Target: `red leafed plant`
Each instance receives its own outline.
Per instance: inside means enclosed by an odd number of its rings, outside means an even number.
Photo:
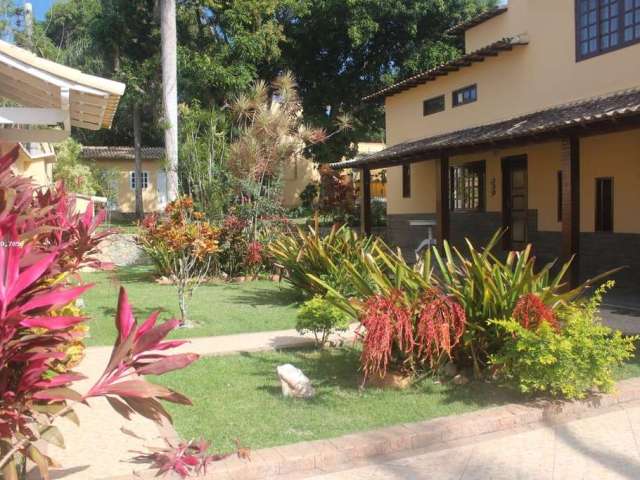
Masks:
[[[232,454],[213,454],[209,453],[209,443],[204,440],[185,442],[176,442],[165,438],[166,447],[149,447],[149,452],[141,452],[138,459],[144,462],[150,461],[157,470],[159,475],[167,475],[174,473],[183,478],[193,475],[205,475],[209,464],[215,461],[219,461],[230,456]]]
[[[458,345],[464,333],[466,325],[466,316],[463,308],[451,297],[446,295],[437,288],[433,288],[426,293],[423,303],[419,309],[417,321],[416,336],[417,354],[422,362],[427,362],[433,368],[440,364],[443,356],[451,359],[453,348]]]
[[[544,303],[537,295],[531,293],[522,296],[518,301],[513,311],[512,317],[521,324],[526,329],[534,330],[538,328],[542,322],[546,322],[557,331],[560,331],[560,326],[551,308]]]
[[[436,288],[431,288],[417,301],[410,301],[400,290],[391,290],[384,294],[376,294],[370,297],[363,303],[360,314],[361,325],[357,332],[363,343],[361,358],[361,366],[365,380],[372,375],[384,377],[390,368],[412,373],[420,366],[427,365],[435,372],[445,357],[451,359],[453,349],[459,344],[466,327],[466,317],[463,309],[453,298],[446,295]]]
[[[36,464],[44,478],[48,478],[48,468],[55,463],[40,448],[40,442],[61,437],[54,423],[59,416],[74,419],[73,404],[99,396],[104,396],[121,415],[128,416],[134,411],[157,420],[168,415],[158,400],[187,404],[189,400],[180,394],[144,380],[143,374],[160,374],[187,366],[198,357],[192,354],[168,355],[166,351],[183,343],[163,340],[178,323],[174,320],[156,325],[157,314],[152,315],[140,326],[135,321],[124,290],[120,292],[116,322],[119,335],[108,364],[98,381],[84,395],[71,388],[82,376],[70,370],[61,373],[54,367],[67,356],[64,346],[77,341],[81,331],[75,328],[86,319],[74,314],[58,314],[92,285],[73,286],[66,281],[66,273],[87,264],[95,264],[89,257],[97,243],[96,229],[102,218],[91,213],[75,214],[73,202],[61,188],[35,195],[31,182],[11,174],[9,168],[18,153],[15,149],[0,160],[0,398],[0,469],[5,479],[17,479],[24,475],[25,459],[30,459]]]

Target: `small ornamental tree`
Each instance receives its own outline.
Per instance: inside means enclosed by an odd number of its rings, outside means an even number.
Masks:
[[[124,289],[120,291],[116,319],[118,334],[109,362],[99,379],[88,391],[81,393],[73,389],[73,383],[84,377],[70,370],[74,363],[68,347],[80,339],[84,330],[78,327],[86,320],[68,306],[92,285],[73,285],[66,280],[67,274],[87,265],[98,265],[91,257],[100,238],[95,232],[104,215],[94,217],[92,205],[84,214],[76,214],[73,200],[59,187],[36,195],[30,180],[15,176],[9,168],[18,155],[17,147],[0,160],[0,398],[0,470],[5,480],[24,478],[26,459],[33,461],[44,478],[48,478],[48,468],[55,463],[40,447],[41,442],[61,437],[54,423],[61,417],[77,420],[72,408],[77,402],[88,403],[94,397],[105,397],[118,413],[128,418],[134,411],[154,420],[169,418],[160,401],[190,404],[186,397],[167,388],[147,382],[143,375],[157,375],[185,367],[198,358],[193,354],[170,355],[165,352],[185,342],[163,340],[179,324],[176,319],[157,325],[158,313],[153,314],[142,324],[136,323]]]
[[[144,251],[153,259],[161,272],[169,276],[177,290],[182,326],[188,325],[188,304],[196,288],[209,276],[218,251],[219,230],[204,219],[204,214],[195,210],[194,203],[190,197],[180,197],[168,205],[165,211],[167,218],[163,220],[154,214],[146,218],[142,225],[139,242]]]

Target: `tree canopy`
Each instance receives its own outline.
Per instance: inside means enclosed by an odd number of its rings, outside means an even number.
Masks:
[[[305,123],[318,128],[330,128],[341,114],[352,114],[355,127],[312,149],[317,161],[334,161],[347,153],[350,143],[365,140],[384,140],[383,112],[379,104],[362,102],[361,98],[368,93],[416,72],[429,68],[460,54],[460,39],[443,36],[447,28],[473,15],[495,1],[487,0],[178,0],[178,93],[181,104],[227,112],[227,102],[246,91],[258,80],[270,81],[283,71],[291,71],[298,82]],[[161,145],[163,140],[161,119],[159,14],[156,0],[64,0],[54,4],[42,21],[37,22],[34,33],[34,47],[38,54],[93,73],[126,82],[128,87],[111,130],[98,132],[74,131],[74,136],[83,143],[132,145],[133,141],[131,108],[135,100],[143,105],[143,145]],[[18,28],[15,38],[18,43],[26,43]]]

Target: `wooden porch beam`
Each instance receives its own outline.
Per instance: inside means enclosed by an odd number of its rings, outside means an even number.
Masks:
[[[566,262],[573,258],[572,264],[568,274],[570,287],[578,286],[580,277],[579,272],[580,260],[579,256],[580,246],[580,137],[574,135],[564,140],[562,147],[561,169],[562,173],[562,261]]]
[[[436,236],[437,244],[440,248],[443,245],[445,240],[449,240],[450,234],[449,183],[449,158],[443,155],[436,160],[436,224]]]
[[[371,198],[371,170],[368,168],[362,168],[360,178],[360,218],[361,234],[364,236],[370,236],[372,232]]]

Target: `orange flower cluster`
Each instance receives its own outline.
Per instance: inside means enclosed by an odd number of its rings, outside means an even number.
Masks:
[[[165,212],[167,216],[166,220],[162,220],[158,215],[149,215],[142,224],[142,235],[145,242],[149,244],[161,244],[174,253],[183,253],[186,249],[199,260],[203,260],[219,251],[218,242],[220,230],[204,220],[204,214],[195,210],[193,200],[189,197],[181,197],[168,205]]]

